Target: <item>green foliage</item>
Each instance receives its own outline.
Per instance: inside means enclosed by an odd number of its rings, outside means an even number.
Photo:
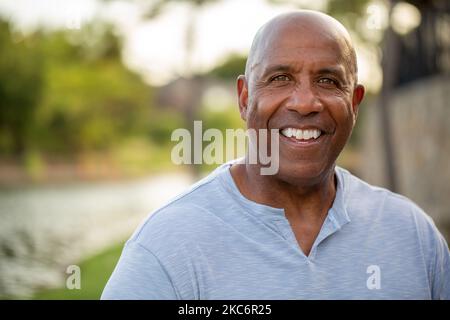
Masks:
[[[228,57],[223,63],[216,67],[207,74],[220,79],[226,80],[230,80],[235,81],[238,75],[244,74],[247,57],[235,54]]]
[[[29,165],[28,153],[34,154],[62,156],[66,158],[73,158],[82,153],[103,152],[121,148],[121,144],[135,138],[147,140],[144,145],[156,144],[161,146],[170,144],[170,131],[180,126],[180,118],[157,109],[152,105],[153,89],[144,83],[140,77],[127,69],[121,61],[120,49],[121,45],[120,40],[114,35],[110,26],[99,24],[89,25],[77,32],[61,31],[49,33],[37,32],[30,36],[14,35],[7,23],[1,21],[0,26],[0,118],[0,155],[13,156],[21,156],[35,177],[38,166]]]
[[[206,109],[202,110],[200,116],[203,122],[203,130],[207,130],[209,128],[216,128],[224,132],[227,129],[236,129],[241,128],[245,129],[245,123],[240,117],[238,110],[238,108],[234,106],[230,106],[230,107],[222,111],[209,111]]]
[[[231,106],[225,110],[219,111],[210,111],[204,108],[200,114],[200,118],[202,119],[202,128],[203,132],[211,128],[215,128],[221,131],[224,138],[226,134],[226,129],[241,129],[246,130],[245,123],[240,117],[237,107]],[[203,173],[207,173],[212,171],[218,164],[213,164],[209,165],[203,162],[200,169]],[[234,151],[226,149],[225,138],[224,143],[222,150],[223,161],[232,159],[225,159],[227,152],[237,152],[237,148],[234,148]],[[212,142],[203,142],[203,151],[206,146]],[[235,154],[238,156],[243,156],[239,155]]]
[[[6,22],[0,21],[0,43],[1,47],[0,54],[0,134],[3,138],[0,141],[0,152],[8,152],[18,156],[22,156],[28,145],[29,140],[33,127],[36,113],[43,91],[42,56],[40,50],[36,46],[35,38],[24,39],[13,39],[10,27]]]
[[[327,7],[327,13],[337,19],[347,28],[352,31],[360,32],[360,26],[357,24],[360,22],[360,18],[365,15],[365,10],[370,0],[329,0]]]
[[[357,15],[362,15],[367,5],[370,1],[368,0],[330,0],[328,3],[327,8],[327,12],[332,15],[342,15],[348,13],[353,13]]]
[[[104,44],[108,41],[116,41],[107,32],[101,40],[97,41],[97,46],[103,49],[94,50],[95,44],[87,47],[71,44],[60,34],[49,36],[43,41],[48,61],[46,76],[47,91],[40,111],[38,141],[40,148],[51,153],[90,151],[110,149],[119,142],[124,136],[143,134],[146,129],[146,119],[148,120],[151,112],[149,104],[151,96],[151,90],[134,74],[129,71],[122,65],[117,49],[118,43]]]
[[[170,142],[172,131],[178,128],[184,127],[184,121],[181,113],[178,113],[160,108],[157,112],[158,112],[158,116],[149,119],[148,131],[148,135],[157,145],[162,146],[166,145]]]

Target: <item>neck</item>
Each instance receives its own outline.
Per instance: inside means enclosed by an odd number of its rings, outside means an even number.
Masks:
[[[311,183],[293,184],[282,180],[276,176],[270,176],[260,175],[258,166],[241,163],[232,166],[231,173],[240,191],[246,198],[255,202],[278,208],[284,208],[287,219],[300,219],[304,221],[321,221],[326,215],[334,200],[336,192],[336,183],[334,173],[334,165],[322,177]]]

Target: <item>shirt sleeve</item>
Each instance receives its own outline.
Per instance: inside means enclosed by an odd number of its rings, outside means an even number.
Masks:
[[[123,251],[118,263],[107,284],[101,296],[101,300],[113,300],[117,299],[124,300],[174,300],[178,298],[169,276],[156,256],[150,251],[135,241],[128,241]]]
[[[436,229],[437,235],[436,233],[437,242],[435,259],[433,283],[432,284],[432,299],[450,300],[450,255],[447,243],[441,234]]]

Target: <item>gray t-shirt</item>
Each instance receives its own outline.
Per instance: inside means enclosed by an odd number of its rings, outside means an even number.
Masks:
[[[256,203],[245,198],[237,188],[229,170],[231,163],[226,163],[183,193],[150,215],[127,242],[117,266],[103,292],[102,299],[450,299],[450,260],[448,246],[431,219],[416,205],[406,198],[382,188],[372,186],[360,180],[342,168],[336,167],[337,187],[336,197],[309,255],[305,256],[298,244],[283,210]]]

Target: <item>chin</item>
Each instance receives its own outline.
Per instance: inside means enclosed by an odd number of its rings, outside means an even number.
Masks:
[[[297,185],[314,185],[320,183],[327,175],[331,166],[326,164],[322,162],[313,162],[303,163],[299,162],[293,163],[287,163],[281,160],[279,170],[277,175],[276,175],[278,179],[290,184]]]

